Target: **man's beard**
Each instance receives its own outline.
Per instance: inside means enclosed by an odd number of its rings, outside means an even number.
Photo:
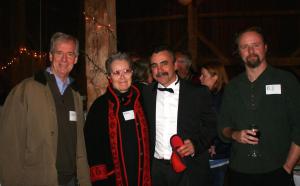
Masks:
[[[250,68],[254,68],[258,67],[261,63],[261,61],[258,55],[256,54],[252,54],[254,55],[250,55],[246,58],[246,62],[245,64]]]

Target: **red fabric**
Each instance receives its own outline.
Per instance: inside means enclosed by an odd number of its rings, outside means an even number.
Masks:
[[[106,165],[96,165],[98,166],[94,166],[90,168],[90,177],[92,182],[94,182],[98,180],[108,179],[107,178],[108,176],[107,169]]]
[[[118,114],[119,113],[120,105],[118,98],[110,86],[108,86],[108,89],[115,99],[116,100],[109,100],[108,109],[109,132],[111,149],[114,166],[114,170],[116,179],[116,186],[128,186],[127,174],[126,172],[122,148],[122,143],[117,143],[122,141],[121,133],[120,128],[120,122]],[[140,126],[136,125],[136,130],[138,138],[143,140],[139,140],[138,149],[140,153],[144,152],[143,159],[139,158],[142,156],[138,156],[139,168],[138,170],[143,170],[143,175],[141,175],[141,171],[139,171],[138,176],[138,185],[140,186],[141,180],[142,178],[142,186],[151,186],[150,171],[149,141],[148,130],[147,124],[142,107],[139,101],[139,97],[140,95],[139,90],[135,87],[133,85],[130,91],[134,91],[137,93],[137,97],[135,98],[134,107],[135,120],[139,123]],[[132,92],[130,92],[130,101],[132,96]],[[139,130],[139,126],[140,128],[140,133]],[[140,148],[143,147],[143,149]]]
[[[180,136],[176,135],[173,135],[170,139],[170,143],[172,147],[172,152],[173,150],[171,157],[171,163],[174,171],[178,173],[179,173],[185,170],[186,168],[186,166],[179,154],[178,155],[177,149],[183,145],[184,143]]]

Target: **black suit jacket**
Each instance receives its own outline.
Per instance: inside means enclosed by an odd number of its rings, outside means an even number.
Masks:
[[[210,146],[212,140],[216,135],[216,115],[212,108],[212,104],[211,95],[206,87],[199,85],[194,85],[184,80],[180,80],[178,111],[177,132],[183,139],[190,139],[194,145],[195,151],[195,155],[192,157],[184,157],[188,168],[184,173],[188,178],[189,185],[210,185],[208,154],[207,150]],[[150,136],[150,146],[151,158],[154,157],[156,129],[156,107],[157,83],[154,83],[144,88],[143,95],[144,110],[148,119]]]

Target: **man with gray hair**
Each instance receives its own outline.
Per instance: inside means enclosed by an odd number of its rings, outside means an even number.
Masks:
[[[72,36],[62,33],[55,33],[51,39],[49,58],[52,65],[45,70],[37,73],[32,77],[24,80],[11,91],[7,98],[0,116],[0,149],[3,151],[0,154],[0,183],[11,186],[22,185],[58,185],[63,186],[90,185],[89,175],[89,171],[86,158],[86,153],[83,132],[83,122],[84,124],[82,100],[79,93],[75,88],[74,81],[69,75],[74,66],[77,62],[78,56],[79,43],[77,39]]]
[[[176,61],[175,62],[175,69],[178,76],[182,79],[189,80],[193,80],[194,75],[195,75],[193,71],[192,70],[192,61],[191,56],[188,52],[182,51],[177,51],[175,54]]]

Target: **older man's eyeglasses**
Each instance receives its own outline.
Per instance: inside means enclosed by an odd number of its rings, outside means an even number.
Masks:
[[[121,77],[123,75],[127,77],[128,77],[133,74],[131,73],[134,72],[130,69],[125,69],[121,70],[117,70],[110,73],[112,76],[117,77]]]
[[[54,51],[53,53],[56,57],[61,58],[64,56],[68,57],[66,58],[69,59],[74,59],[76,56],[77,55],[73,52],[67,52],[65,53],[61,51]]]

